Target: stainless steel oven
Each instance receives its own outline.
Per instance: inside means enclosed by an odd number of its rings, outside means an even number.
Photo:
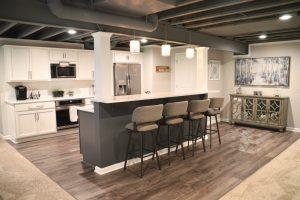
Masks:
[[[77,99],[75,100],[67,100],[57,101],[55,102],[56,108],[56,116],[57,126],[58,130],[63,129],[69,128],[76,127],[78,126],[78,122],[71,122],[70,119],[70,114],[69,107],[72,106],[81,106],[85,104],[84,99]]]
[[[76,78],[76,64],[71,64],[67,62],[61,62],[59,63],[53,63],[50,65],[51,69],[51,77],[52,79],[59,78]]]

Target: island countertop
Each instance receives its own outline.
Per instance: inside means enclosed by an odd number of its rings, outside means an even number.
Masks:
[[[194,90],[192,91],[171,92],[166,92],[147,94],[128,95],[120,96],[115,96],[100,98],[95,97],[94,102],[107,103],[107,104],[116,103],[127,102],[138,101],[155,99],[168,98],[173,97],[177,97],[190,95],[207,94],[213,93],[217,93],[220,91],[214,90],[210,91],[198,90]]]

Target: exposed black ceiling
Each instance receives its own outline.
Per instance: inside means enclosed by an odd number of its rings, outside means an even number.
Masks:
[[[229,39],[247,43],[252,43],[283,40],[300,39],[300,18],[299,14],[300,8],[300,0],[196,0],[143,0],[139,1],[127,0],[63,0],[63,3],[79,7],[83,7],[96,10],[114,13],[120,13],[125,16],[144,17],[150,14],[157,13],[159,17],[160,24],[167,24],[176,27],[218,36]],[[91,45],[93,41],[91,34],[96,30],[81,29],[77,29],[77,34],[73,35],[67,34],[68,28],[60,26],[52,26],[34,23],[28,23],[17,22],[13,20],[0,19],[0,37],[9,38],[39,40],[78,43]],[[127,48],[129,41],[134,37],[123,35],[114,34],[111,40],[113,47],[120,48]],[[283,22],[278,19],[279,16],[287,13],[292,14],[294,18]],[[161,45],[164,41],[159,39],[149,39],[146,45],[153,44]],[[257,38],[261,33],[269,35],[266,39],[262,40]],[[176,46],[184,44],[184,42],[173,42],[171,45]],[[35,0],[45,4],[47,0]],[[98,27],[101,31],[101,23]],[[140,36],[135,37],[140,39]]]

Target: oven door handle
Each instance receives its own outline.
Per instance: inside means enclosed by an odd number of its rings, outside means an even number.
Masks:
[[[69,106],[57,106],[55,109],[58,111],[63,110],[69,110]]]

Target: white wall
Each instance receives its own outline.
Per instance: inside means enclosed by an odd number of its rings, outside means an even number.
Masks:
[[[290,84],[289,88],[279,88],[280,95],[284,96],[288,96],[290,99],[289,103],[288,118],[288,127],[296,128],[300,129],[300,81],[299,77],[300,73],[300,69],[299,65],[300,61],[300,41],[290,41],[288,42],[279,42],[271,43],[257,44],[251,45],[248,57],[264,57],[289,56],[291,57],[290,72]],[[222,86],[218,84],[210,84],[210,87],[219,87],[222,89],[223,93],[226,98],[224,112],[223,110],[222,118],[229,119],[229,93],[235,93],[237,88],[234,84],[234,69],[235,59],[232,53],[226,52],[222,52],[222,70],[221,79]],[[248,94],[253,94],[253,90],[261,90],[264,95],[273,95],[278,88],[262,87],[243,87],[242,89],[243,93]],[[215,53],[211,53],[211,58]]]
[[[144,92],[149,91],[152,93],[166,92],[171,91],[171,73],[169,72],[161,72],[159,73],[154,70],[156,70],[155,66],[171,66],[171,57],[165,57],[161,56],[161,51],[160,46],[148,46],[143,49],[143,88]]]
[[[3,134],[4,130],[3,132],[3,127],[2,120],[4,116],[5,118],[4,113],[4,109],[3,111],[4,105],[3,107],[5,98],[4,81],[4,73],[5,75],[4,66],[4,62],[3,51],[2,53],[3,49],[1,47],[0,49],[0,134]]]

